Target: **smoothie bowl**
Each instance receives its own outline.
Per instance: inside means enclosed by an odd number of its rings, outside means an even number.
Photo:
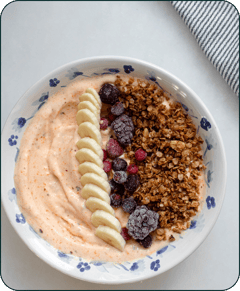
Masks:
[[[92,282],[106,284],[119,284],[137,281],[149,278],[169,270],[190,255],[203,241],[209,233],[217,219],[224,199],[226,179],[226,158],[220,133],[210,113],[196,94],[177,78],[157,66],[131,58],[109,56],[79,60],[56,69],[37,83],[26,92],[15,106],[6,123],[2,135],[3,162],[6,170],[2,174],[2,201],[11,223],[22,239],[33,252],[51,266],[73,277]]]

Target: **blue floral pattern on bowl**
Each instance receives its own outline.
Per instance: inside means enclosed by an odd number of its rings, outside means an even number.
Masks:
[[[158,258],[156,261],[152,261],[150,265],[150,269],[156,272],[156,270],[157,272],[160,267],[160,261]]]
[[[216,206],[215,199],[216,198],[212,197],[208,196],[206,199],[207,207],[209,209],[214,208]]]
[[[50,87],[56,87],[60,82],[61,81],[56,78],[53,79],[50,79],[49,82]]]
[[[162,247],[153,254],[143,259],[132,262],[125,262],[120,264],[116,264],[105,262],[93,261],[89,262],[80,257],[76,263],[76,257],[70,254],[66,254],[58,250],[54,249],[57,258],[63,263],[73,266],[80,273],[98,274],[107,273],[119,274],[123,275],[130,272],[132,276],[137,276],[147,271],[145,270],[155,273],[164,266],[164,258],[167,257],[169,252],[174,252],[177,248],[177,241],[166,246]],[[64,76],[57,76],[49,80],[49,82],[41,93],[36,97],[35,101],[31,104],[33,109],[30,118],[23,115],[14,116],[15,118],[12,122],[12,130],[21,133],[18,141],[18,135],[10,133],[8,141],[7,140],[9,146],[15,148],[15,162],[19,153],[19,149],[15,147],[21,138],[23,132],[21,132],[26,126],[28,120],[30,120],[43,105],[48,101],[49,97],[56,92],[59,88],[56,88],[59,83],[64,87],[71,81],[77,78],[87,78],[94,76],[109,74],[115,74],[120,73],[129,75],[135,71],[134,65],[128,64],[124,64],[119,68],[114,67],[106,68],[90,73],[86,73],[80,68],[75,67],[68,70]],[[209,132],[212,127],[208,117],[200,116],[191,108],[182,102],[181,103],[187,114],[188,114],[196,119],[198,131],[203,130],[206,134],[203,146],[206,169],[205,171],[206,175],[205,181],[210,189],[214,174],[212,161],[210,160],[211,156],[207,154],[210,153],[215,149],[215,143]],[[40,241],[44,240],[40,237],[41,232],[36,232],[32,227],[27,224],[23,215],[17,209],[16,192],[16,188],[12,188],[7,192],[9,201],[15,204],[15,221],[19,226],[24,228],[28,225],[28,231],[33,234],[36,239]],[[203,214],[202,214],[192,220],[189,228],[186,232],[187,235],[193,232],[199,233],[204,229],[205,223],[205,219]],[[163,90],[164,90],[159,83],[157,74],[153,71],[146,71],[145,75],[145,79],[153,82],[159,86]],[[212,211],[216,205],[216,197],[207,196],[206,200],[206,204],[207,209]],[[53,249],[48,243],[44,241],[45,245],[50,248]]]
[[[16,214],[16,222],[21,224],[25,224],[26,222],[26,221],[23,215],[21,214]]]
[[[83,263],[85,262],[80,262],[77,266],[77,267],[81,273],[82,272],[87,271],[91,269],[91,267],[87,262]]]
[[[9,139],[8,140],[10,146],[13,146],[17,144],[17,142],[18,136],[11,135]]]

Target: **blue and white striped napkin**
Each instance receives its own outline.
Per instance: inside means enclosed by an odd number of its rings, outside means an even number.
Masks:
[[[229,2],[221,1],[171,1],[172,5],[177,11],[196,39],[199,45],[205,54],[235,93],[235,94],[239,95],[239,17],[237,9]]]

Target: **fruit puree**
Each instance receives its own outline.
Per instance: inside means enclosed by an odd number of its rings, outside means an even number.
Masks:
[[[127,242],[123,253],[94,235],[95,229],[90,220],[91,213],[85,206],[85,201],[81,196],[80,174],[78,170],[79,163],[75,156],[78,149],[76,144],[79,139],[78,126],[76,122],[77,106],[79,102],[79,96],[84,93],[86,89],[91,87],[98,91],[103,83],[108,82],[113,83],[116,78],[113,74],[105,76],[75,81],[49,98],[47,102],[36,114],[27,128],[21,141],[20,151],[15,170],[14,177],[18,203],[20,209],[27,221],[42,238],[61,251],[65,253],[81,257],[87,260],[96,260],[118,262],[129,261],[149,255],[168,244],[168,242],[155,240],[149,249],[145,249],[132,239]],[[115,213],[120,222],[122,227],[126,226],[129,215],[120,208],[116,208]],[[102,132],[103,149],[109,139],[108,130]]]

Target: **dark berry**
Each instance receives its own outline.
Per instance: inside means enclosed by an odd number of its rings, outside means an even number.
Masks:
[[[116,171],[114,174],[113,178],[116,183],[123,184],[125,181],[126,183],[127,177],[127,173],[124,171]]]
[[[130,214],[126,227],[128,228],[128,232],[133,238],[137,240],[137,239],[142,240],[149,235],[150,232],[154,231],[157,227],[159,218],[159,214],[158,213],[148,209],[145,205],[141,206],[137,206],[133,213]]]
[[[145,248],[149,248],[152,244],[152,237],[150,235],[146,236],[143,240],[137,240],[137,242]]]
[[[130,164],[127,168],[128,173],[131,174],[136,174],[138,172],[138,168],[137,165],[133,164]]]
[[[123,154],[123,150],[122,148],[117,141],[111,138],[110,138],[107,144],[106,149],[109,156],[110,157],[113,159],[122,155]]]
[[[119,116],[123,114],[124,112],[124,108],[123,103],[119,102],[115,103],[111,108],[111,113],[116,116]]]
[[[100,129],[103,130],[107,129],[108,125],[108,120],[105,118],[101,118],[100,123]]]
[[[122,203],[122,197],[118,194],[114,194],[110,195],[110,205],[114,207],[120,207]]]
[[[138,188],[140,184],[138,175],[130,175],[127,177],[127,181],[124,184],[125,189],[130,192],[132,193],[133,192]]]
[[[112,167],[114,171],[126,171],[127,169],[127,162],[123,159],[119,158],[115,158],[117,159],[114,159],[112,163]]]
[[[120,90],[119,92],[118,88],[111,84],[107,83],[103,85],[99,92],[99,94],[100,98],[103,103],[110,104],[112,105],[119,101],[118,97],[120,96]]]
[[[132,239],[130,238],[132,237],[128,234],[128,230],[125,226],[123,229],[122,227],[121,234],[125,241]]]
[[[135,198],[129,197],[131,198],[127,198],[123,200],[122,207],[124,211],[131,214],[135,209],[137,206],[137,204],[135,200],[133,199]]]
[[[138,149],[135,153],[135,157],[137,161],[142,161],[147,157],[147,153],[142,149]]]
[[[102,148],[103,152],[103,160],[104,162],[107,158],[107,151],[103,149]]]
[[[123,195],[125,191],[125,189],[123,185],[121,184],[116,183],[112,178],[109,182],[111,189],[112,194],[114,192],[118,194]]]
[[[105,160],[103,163],[103,169],[106,173],[110,172],[110,171],[112,168],[112,163],[109,161]]]
[[[125,146],[131,143],[133,136],[134,130],[134,126],[131,117],[130,117],[127,115],[123,114],[117,118],[112,122],[111,126],[120,144],[121,144]]]

